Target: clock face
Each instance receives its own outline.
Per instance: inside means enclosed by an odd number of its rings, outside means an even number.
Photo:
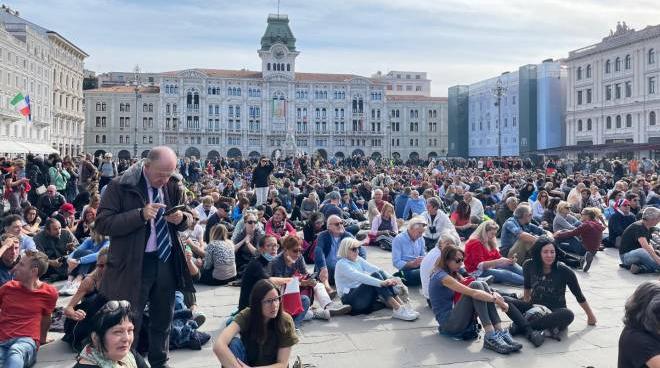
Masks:
[[[274,49],[273,53],[275,58],[278,59],[282,59],[285,55],[285,51],[282,47],[278,47]]]

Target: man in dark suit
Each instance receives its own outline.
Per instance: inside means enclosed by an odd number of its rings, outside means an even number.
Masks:
[[[193,220],[191,215],[177,210],[165,216],[165,210],[183,203],[184,199],[180,177],[175,174],[177,159],[175,154],[169,147],[157,147],[152,149],[146,159],[131,166],[123,175],[112,180],[108,185],[102,197],[95,224],[98,233],[109,236],[112,244],[100,289],[102,295],[111,300],[129,300],[136,315],[134,336],[139,336],[144,308],[149,304],[149,349],[148,356],[151,367],[167,367],[170,328],[173,314],[175,290],[194,291],[192,280],[186,265],[184,252],[176,232],[185,230]],[[133,343],[137,347],[137,337]]]

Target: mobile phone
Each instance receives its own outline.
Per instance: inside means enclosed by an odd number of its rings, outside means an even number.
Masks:
[[[163,215],[166,216],[170,215],[177,211],[183,210],[187,207],[184,205],[177,205],[166,210]]]

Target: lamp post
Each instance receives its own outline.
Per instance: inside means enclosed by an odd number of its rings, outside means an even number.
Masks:
[[[498,77],[495,88],[492,89],[493,96],[497,98],[496,104],[498,108],[498,119],[497,123],[498,133],[498,158],[501,162],[502,155],[501,132],[502,132],[501,119],[501,101],[502,97],[506,95],[507,87],[503,86],[502,80]]]
[[[139,77],[140,70],[139,65],[136,65],[134,69],[134,81],[135,87],[134,85],[135,97],[135,117],[136,117],[134,125],[134,143],[133,150],[134,156],[133,154],[134,159],[137,159],[138,151],[138,145],[137,141],[138,135],[138,100],[139,96],[140,76]]]

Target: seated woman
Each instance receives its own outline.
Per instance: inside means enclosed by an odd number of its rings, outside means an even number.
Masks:
[[[333,303],[323,283],[319,282],[307,271],[302,254],[302,239],[296,236],[286,236],[282,243],[283,251],[273,259],[270,265],[271,271],[271,275],[275,277],[298,277],[300,280],[301,295],[303,308],[307,311],[310,305],[316,301],[321,308],[312,308],[311,313],[302,313],[302,316],[294,316],[294,321],[298,327],[303,319],[314,318],[326,320],[330,320],[331,316],[343,314],[350,312],[350,306],[338,306]]]
[[[71,253],[67,256],[68,274],[68,280],[64,287],[60,290],[60,295],[71,295],[75,294],[84,276],[95,268],[99,252],[104,248],[108,247],[110,243],[108,237],[102,235],[95,231],[93,224],[90,228],[90,237],[86,239]]]
[[[326,220],[324,215],[320,212],[315,212],[310,215],[303,228],[303,256],[307,264],[314,264],[314,252],[318,235],[322,232],[326,230]]]
[[[531,321],[530,325],[535,330],[547,330],[557,338],[560,331],[565,330],[574,319],[574,313],[567,308],[565,295],[567,286],[587,316],[587,323],[592,326],[596,324],[597,320],[581,290],[575,273],[563,263],[558,261],[556,255],[557,248],[550,237],[542,236],[537,239],[531,250],[531,258],[523,264],[524,284],[524,295],[523,300],[506,298],[507,302],[514,305],[524,314],[536,305],[541,305],[547,308],[549,312]],[[517,331],[516,326],[511,329]]]
[[[478,226],[465,244],[465,269],[475,277],[481,277],[494,276],[494,282],[514,285],[519,286],[523,286],[523,274],[522,267],[510,259],[501,256],[497,247],[496,235],[499,228],[497,224],[492,220],[487,220]]]
[[[567,231],[573,230],[581,224],[581,223],[571,212],[569,203],[565,201],[561,201],[557,206],[556,216],[553,222],[552,228],[552,232]],[[559,248],[567,252],[580,255],[585,255],[580,240],[576,237],[567,237],[562,240],[562,244],[559,244]]]
[[[294,227],[288,222],[287,217],[287,213],[284,207],[280,206],[274,209],[273,215],[266,224],[265,229],[266,235],[270,235],[275,237],[279,242],[284,236],[289,235],[296,235],[296,231]]]
[[[312,214],[317,212],[319,208],[319,198],[317,193],[313,190],[311,190],[306,198],[303,199],[300,206],[300,214],[301,220],[305,221],[309,219]]]
[[[660,321],[657,317],[660,313],[658,300],[660,300],[660,280],[649,280],[640,284],[625,305],[624,328],[620,336],[618,354],[618,367],[644,367],[655,368],[660,367],[660,334]]]
[[[547,208],[545,209],[541,224],[544,230],[552,232],[553,225],[556,214],[558,204],[561,202],[561,199],[557,197],[553,197],[549,199]]]
[[[579,255],[586,255],[583,269],[584,273],[588,271],[595,256],[601,245],[603,237],[603,233],[605,226],[598,220],[602,218],[602,213],[598,208],[592,207],[585,207],[581,213],[581,223],[575,229],[563,231],[555,235],[555,237],[559,244],[558,246],[565,251],[575,253]],[[576,236],[579,237],[579,248],[576,247],[568,249],[562,239],[575,239]]]
[[[472,233],[478,225],[471,222],[470,216],[471,210],[470,205],[461,199],[458,203],[455,211],[451,213],[450,220],[454,226],[461,239],[467,239]]]
[[[236,315],[232,322],[222,330],[213,347],[213,351],[223,367],[258,367],[265,366],[277,368],[284,368],[288,367],[292,346],[298,343],[298,337],[296,333],[294,323],[290,315],[284,312],[278,286],[267,280],[260,280],[254,286],[250,295],[249,306]]]
[[[393,277],[359,256],[359,249],[363,243],[353,238],[345,238],[340,243],[337,256],[338,260],[335,269],[335,280],[337,293],[341,298],[342,303],[352,306],[351,315],[371,313],[376,307],[378,297],[382,298],[393,311],[392,318],[410,321],[416,320],[420,314],[413,310],[411,306],[407,305],[397,296],[394,287],[402,285],[401,280]]]
[[[531,203],[533,218],[536,222],[541,223],[543,219],[544,214],[548,206],[549,198],[548,192],[542,189],[537,193],[536,200]]]
[[[228,238],[227,228],[221,224],[213,225],[209,235],[210,240],[205,250],[204,262],[203,263],[200,282],[209,285],[224,285],[234,280],[237,274],[235,261],[234,244]]]
[[[33,236],[37,234],[40,229],[41,219],[38,215],[38,211],[36,207],[30,206],[26,206],[23,212],[23,221],[22,234],[29,236]]]
[[[108,301],[98,293],[107,260],[108,248],[106,247],[99,252],[95,270],[89,274],[84,278],[76,292],[70,300],[63,311],[66,318],[64,325],[64,330],[65,334],[62,340],[70,344],[75,351],[79,352],[87,342],[91,333],[92,325],[92,318],[99,309]]]
[[[388,202],[385,202],[379,214],[374,217],[369,234],[369,239],[371,244],[381,247],[381,249],[390,250],[392,249],[392,242],[394,238],[398,233],[398,226],[393,205]]]
[[[265,234],[260,223],[258,222],[256,214],[250,211],[245,211],[241,222],[242,226],[237,225],[232,235],[232,241],[234,244],[235,258],[237,273],[237,278],[241,278],[249,262],[257,256],[257,246]]]
[[[485,331],[484,348],[492,350],[501,354],[506,354],[520,350],[522,346],[513,339],[508,331],[502,328],[496,306],[505,311],[509,311],[509,305],[500,294],[493,292],[485,282],[473,281],[467,286],[463,284],[467,281],[459,274],[464,258],[464,252],[460,249],[450,245],[443,248],[429,283],[429,297],[432,309],[439,326],[439,333],[458,339],[473,339],[479,336],[474,315],[478,316]],[[461,294],[457,302],[456,294]],[[516,320],[524,320],[520,315]]]
[[[134,340],[134,333],[133,316],[129,302],[112,300],[106,303],[94,316],[92,325],[91,342],[83,348],[78,357],[74,368],[84,368],[129,367],[144,368],[149,367],[138,353],[131,351],[131,346]]]
[[[84,217],[78,222],[76,227],[74,231],[74,235],[79,242],[81,242],[86,238],[90,236],[90,227],[95,220],[97,213],[96,209],[89,207],[84,213]]]

